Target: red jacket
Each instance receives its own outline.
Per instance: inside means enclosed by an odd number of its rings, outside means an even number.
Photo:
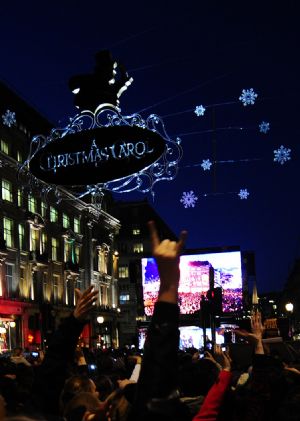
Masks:
[[[231,372],[222,370],[219,375],[217,382],[212,386],[207,395],[202,405],[200,410],[197,415],[193,419],[193,421],[215,421],[219,413],[219,410],[223,400],[224,395],[229,386],[232,376]]]

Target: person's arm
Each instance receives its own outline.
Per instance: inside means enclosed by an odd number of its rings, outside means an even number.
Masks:
[[[134,368],[129,379],[130,381],[137,382],[139,378],[141,367],[142,361],[142,357],[140,356],[132,356],[134,357],[130,357],[135,360],[136,363]]]
[[[146,405],[149,408],[154,399],[167,399],[177,390],[177,356],[179,341],[179,321],[178,290],[180,273],[179,270],[179,260],[181,251],[184,245],[187,233],[183,231],[178,242],[167,240],[160,242],[154,222],[149,222],[150,235],[152,246],[152,254],[156,260],[160,277],[160,287],[157,301],[155,304],[153,316],[147,332],[147,337],[145,343],[143,361],[140,375],[138,383],[138,391],[136,399],[136,406],[139,418],[141,418]]]
[[[208,393],[197,415],[193,419],[193,421],[215,421],[218,415],[226,392],[229,388],[232,376],[231,371],[231,361],[229,356],[225,353],[224,353],[219,345],[216,345],[214,354],[217,362],[218,361],[222,368],[219,374],[218,380],[216,382],[211,388]]]
[[[78,339],[82,331],[83,327],[97,297],[99,291],[94,291],[92,286],[83,292],[77,289],[75,291],[77,299],[76,305],[72,314],[64,320],[53,335],[45,354],[43,361],[38,370],[35,387],[35,393],[41,405],[42,409],[51,413],[57,412],[58,407],[59,395],[62,389],[68,373],[68,365],[73,362]]]

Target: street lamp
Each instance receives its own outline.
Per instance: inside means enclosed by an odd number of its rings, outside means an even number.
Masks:
[[[103,324],[104,322],[104,317],[102,316],[98,316],[97,319],[96,319],[99,324]]]
[[[290,302],[288,302],[285,306],[285,308],[288,313],[292,313],[294,308],[294,305]]]
[[[289,338],[292,339],[293,335],[293,330],[292,315],[294,307],[294,305],[290,302],[288,302],[285,306],[285,308],[288,313],[288,317],[289,333]]]

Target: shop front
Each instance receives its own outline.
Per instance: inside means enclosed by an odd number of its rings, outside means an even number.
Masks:
[[[33,306],[29,303],[20,302],[14,301],[4,300],[0,300],[0,353],[10,351],[16,347],[28,347],[28,314],[27,309]]]

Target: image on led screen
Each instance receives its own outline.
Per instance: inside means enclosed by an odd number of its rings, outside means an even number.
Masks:
[[[210,279],[213,275],[215,287],[222,287],[223,301],[222,308],[225,313],[238,311],[242,309],[242,284],[241,255],[239,251],[234,251],[230,252],[225,252],[189,255],[184,255],[180,257],[179,305],[181,314],[191,314],[200,309],[201,296],[206,294],[210,287]],[[157,267],[154,258],[142,258],[142,265],[143,296],[144,302],[145,314],[149,316],[153,314],[154,304],[158,296],[159,282],[159,276]]]
[[[202,328],[195,326],[184,326],[179,327],[180,335],[179,349],[184,350],[191,348],[201,349],[204,345],[204,333]],[[140,328],[138,332],[139,340],[139,348],[143,349],[146,337],[147,332],[147,328]],[[224,328],[219,327],[221,328],[217,328],[215,333],[216,343],[220,345],[224,343]],[[206,337],[207,341],[212,341],[212,335],[211,330],[209,327],[206,331]]]

